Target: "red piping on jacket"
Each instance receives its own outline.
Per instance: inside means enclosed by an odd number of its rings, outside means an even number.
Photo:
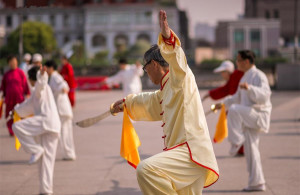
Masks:
[[[164,84],[162,84],[162,82],[164,78],[169,72],[169,69],[161,79],[160,83],[161,87],[161,90],[163,90],[164,86],[168,79],[166,80]]]

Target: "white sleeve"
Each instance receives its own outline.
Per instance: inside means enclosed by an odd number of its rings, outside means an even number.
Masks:
[[[271,94],[271,92],[267,79],[265,75],[261,75],[254,79],[253,85],[249,85],[248,94],[249,94],[249,98],[254,102],[258,104],[263,104],[267,102],[270,98]]]
[[[32,97],[30,97],[20,104],[17,104],[14,108],[14,109],[18,114],[21,118],[24,118],[34,114],[34,107],[32,99]]]
[[[118,73],[112,76],[107,78],[105,81],[107,85],[112,86],[112,85],[121,83],[122,81],[123,76],[121,71],[118,72]]]
[[[36,97],[40,98],[41,94],[41,91],[44,89],[48,82],[48,74],[46,72],[42,75],[41,76],[40,71],[38,71],[37,74],[37,80],[34,87],[35,88],[34,91],[34,95],[36,95]]]

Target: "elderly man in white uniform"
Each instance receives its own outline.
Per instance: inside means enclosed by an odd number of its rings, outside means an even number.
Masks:
[[[17,136],[25,151],[32,154],[29,164],[35,163],[41,158],[39,166],[40,184],[40,194],[53,194],[53,176],[56,152],[61,125],[55,101],[51,90],[47,83],[48,81],[48,75],[43,68],[40,72],[41,67],[33,67],[28,72],[30,83],[35,87],[31,97],[21,104],[15,106],[15,110],[21,118],[22,118],[29,117],[24,119],[13,124],[13,130],[16,136]],[[40,144],[35,141],[36,138],[40,139]],[[28,116],[34,115],[32,117]]]
[[[71,104],[69,99],[68,96],[69,87],[67,83],[60,74],[56,71],[57,69],[57,65],[54,60],[50,60],[45,63],[46,69],[47,72],[50,78],[49,81],[49,85],[52,90],[56,103],[61,122],[61,134],[60,141],[63,151],[63,160],[75,160],[76,158],[74,142],[73,137],[73,129],[72,124],[73,114]]]
[[[119,61],[120,71],[116,74],[108,78],[103,82],[107,84],[112,85],[122,83],[123,90],[124,96],[126,96],[130,94],[136,94],[141,92],[142,90],[142,85],[140,77],[143,76],[143,71],[141,66],[138,62],[136,65],[128,65],[126,59],[120,59]]]
[[[246,157],[249,176],[248,186],[243,191],[265,191],[265,180],[262,168],[259,149],[259,133],[262,132],[267,133],[270,125],[270,117],[272,106],[270,100],[271,92],[266,75],[255,66],[254,63],[255,56],[253,52],[248,50],[244,50],[240,52],[239,50],[236,62],[239,69],[244,72],[244,76],[241,78],[237,92],[232,96],[228,97],[223,101],[228,111],[227,119],[228,121],[228,128],[229,132],[228,139],[231,144],[230,154],[235,156],[240,147],[244,144],[245,156]]]

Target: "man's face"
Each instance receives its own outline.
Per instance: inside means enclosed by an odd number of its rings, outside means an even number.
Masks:
[[[54,70],[53,67],[49,67],[45,66],[46,67],[46,71],[49,76],[53,73]]]
[[[120,70],[124,70],[126,68],[126,64],[122,64],[124,63],[120,64],[119,63]]]
[[[66,59],[62,58],[61,60],[62,64],[67,64],[68,62]]]
[[[148,76],[153,83],[157,85],[160,84],[161,77],[160,74],[158,66],[161,66],[158,63],[153,60],[150,61],[150,62],[145,65],[145,71],[147,72]]]
[[[18,65],[17,59],[16,58],[12,58],[9,62],[9,67],[12,69],[16,69]]]
[[[243,59],[240,55],[241,54],[238,54],[236,59],[237,69],[241,71],[244,71],[246,66],[246,62],[247,64],[246,60]]]

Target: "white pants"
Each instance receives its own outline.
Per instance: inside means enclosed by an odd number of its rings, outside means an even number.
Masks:
[[[201,195],[204,185],[207,173],[207,170],[204,168],[191,161],[189,152],[187,146],[183,145],[174,149],[160,153],[140,162],[137,168],[137,178],[140,188],[144,195],[175,195],[179,194],[184,195]]]
[[[16,122],[13,126],[13,130],[20,142],[25,151],[31,154],[37,153],[41,150],[44,150],[44,153],[39,161],[39,169],[40,189],[40,193],[53,193],[53,178],[55,159],[59,135],[56,133],[44,130],[42,126],[42,116],[35,116]],[[39,139],[41,143],[39,145],[35,140],[35,138]]]
[[[73,131],[72,122],[72,118],[68,117],[64,117],[62,116],[60,117],[61,123],[61,131],[60,144],[63,150],[63,154],[64,158],[70,159],[74,159],[76,158],[74,142],[73,137]]]
[[[258,124],[258,120],[260,116],[258,112],[252,108],[236,104],[233,104],[228,110],[227,120],[228,122],[228,139],[231,143],[236,145],[240,145],[244,144],[244,148],[247,164],[247,168],[249,173],[249,177],[248,186],[254,186],[265,183],[264,175],[263,173],[260,155],[259,148],[259,130],[260,128]]]

